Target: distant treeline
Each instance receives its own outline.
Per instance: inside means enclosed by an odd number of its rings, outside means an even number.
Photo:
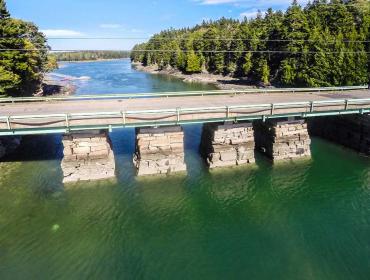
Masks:
[[[285,12],[269,10],[264,14],[260,12],[255,19],[250,20],[246,18],[242,21],[223,18],[217,21],[205,21],[201,24],[191,28],[165,30],[155,35],[146,43],[140,44],[135,46],[131,55],[131,59],[136,62],[141,62],[145,65],[158,65],[160,69],[175,68],[185,73],[193,73],[206,72],[240,77],[255,83],[273,84],[284,86],[323,86],[356,85],[367,83],[369,79],[370,27],[370,6],[369,1],[363,0],[330,1],[322,0],[314,0],[303,8],[295,0]]]
[[[103,59],[114,59],[129,58],[130,56],[130,52],[126,51],[82,51],[80,52],[65,52],[53,53],[53,57],[54,55],[58,61],[91,61]]]

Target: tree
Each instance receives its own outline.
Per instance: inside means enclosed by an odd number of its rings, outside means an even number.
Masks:
[[[189,53],[188,54],[187,59],[186,72],[189,73],[198,73],[202,71],[202,67],[200,58],[192,51]]]
[[[7,95],[19,96],[24,95],[31,95],[39,90],[44,76],[44,73],[51,69],[48,66],[48,48],[44,35],[38,31],[38,29],[34,24],[11,18],[6,8],[5,1],[0,0],[0,48],[5,50],[0,52],[0,92]]]
[[[10,16],[10,14],[7,9],[6,5],[5,0],[0,0],[0,20],[2,19],[9,18]]]
[[[325,86],[360,85],[368,82],[370,70],[370,4],[368,0],[349,0],[345,1],[335,0],[314,0],[303,8],[295,0],[285,12],[268,9],[265,14],[259,13],[257,18],[251,20],[245,19],[241,21],[222,18],[216,21],[206,21],[192,28],[174,29],[166,30],[154,36],[146,43],[137,45],[144,49],[157,51],[153,52],[148,51],[142,56],[136,56],[137,60],[148,65],[152,64],[165,63],[167,59],[167,54],[161,54],[158,50],[170,47],[174,52],[170,60],[171,65],[184,72],[198,72],[206,70],[210,73],[228,75],[245,78],[252,82],[272,83],[279,86]]]

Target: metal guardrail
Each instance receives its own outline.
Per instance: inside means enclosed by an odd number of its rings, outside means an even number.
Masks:
[[[124,99],[147,98],[175,97],[198,96],[225,95],[235,95],[255,93],[294,93],[315,92],[350,91],[367,89],[369,86],[350,86],[346,87],[333,87],[311,88],[285,88],[263,89],[228,90],[199,91],[170,92],[146,93],[110,94],[88,95],[80,95],[56,97],[16,97],[18,98],[10,97],[5,97],[7,98],[0,97],[0,103],[10,103],[33,102],[67,101],[80,100],[91,100],[114,99]]]
[[[175,108],[160,110],[125,111],[115,112],[83,113],[36,115],[0,116],[0,118],[0,136],[9,135],[25,135],[36,134],[65,133],[82,130],[105,129],[111,130],[116,128],[135,127],[176,125],[194,123],[205,123],[230,121],[255,120],[259,119],[263,120],[276,118],[291,117],[300,117],[305,118],[321,116],[370,113],[370,98],[368,99],[355,99],[331,100],[307,102],[300,102],[246,105],[210,107],[188,108]],[[19,128],[20,121],[27,121],[26,127]],[[45,127],[41,122],[51,123],[56,125]],[[88,123],[75,125],[76,121]],[[189,115],[198,116],[197,118],[187,118]],[[108,121],[106,123],[98,124],[102,120]],[[5,128],[1,130],[1,124]]]

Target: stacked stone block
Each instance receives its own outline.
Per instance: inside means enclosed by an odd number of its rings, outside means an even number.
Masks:
[[[247,164],[255,162],[255,156],[254,152],[255,148],[254,133],[253,127],[251,123],[244,123],[240,124],[228,124],[224,125],[214,124],[204,124],[201,143],[201,153],[210,169],[214,168],[232,166]]]
[[[115,177],[115,161],[109,137],[107,131],[88,131],[90,132],[68,134],[64,136],[62,141],[64,148],[64,157],[62,163],[62,168],[64,175],[64,183],[83,181],[106,179]]]
[[[349,115],[347,116],[340,116],[320,117],[314,118],[309,121],[309,130],[312,135],[321,137],[328,140],[338,143],[344,146],[355,150],[366,155],[370,155],[370,115]]]
[[[180,126],[175,127],[151,128],[137,129],[136,144],[136,152],[134,156],[134,164],[136,167],[138,176],[173,173],[187,170],[185,162],[184,149],[184,132]]]
[[[257,149],[261,151],[275,161],[305,157],[310,157],[311,155],[310,147],[311,141],[310,137],[308,133],[307,124],[304,120],[297,120],[293,121],[288,121],[284,122],[270,121],[265,122],[259,121],[254,123],[256,145]]]

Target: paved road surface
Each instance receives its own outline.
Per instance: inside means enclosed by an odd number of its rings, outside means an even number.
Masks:
[[[308,101],[318,101],[338,99],[361,99],[370,98],[370,90],[354,90],[335,93],[285,93],[249,94],[233,96],[234,95],[206,96],[175,97],[165,98],[144,98],[125,100],[86,100],[64,101],[39,102],[31,103],[0,104],[0,116],[31,115],[37,114],[82,113],[107,112],[112,112],[126,110],[151,110],[160,109],[191,108],[207,107],[228,106],[240,105],[280,103]]]
[[[121,127],[130,124],[134,126],[143,125],[151,125],[158,126],[164,123],[173,124],[184,122],[203,122],[207,120],[223,120],[227,118],[250,119],[264,116],[294,114],[299,116],[303,113],[311,112],[313,108],[308,103],[312,101],[321,101],[355,99],[370,99],[370,90],[353,90],[334,93],[264,93],[237,95],[199,96],[126,99],[120,100],[115,99],[105,100],[78,100],[0,104],[0,134],[9,135],[17,129],[17,133],[24,133],[24,129],[29,130],[37,129],[37,133],[48,133],[44,130],[67,129],[73,129],[100,128],[105,128],[113,126]],[[370,102],[346,106],[345,101],[335,104],[314,105],[314,112],[342,111],[346,109],[361,109],[370,109]],[[184,110],[167,112],[143,113],[120,113],[124,111],[168,110],[182,109],[201,108],[207,107],[222,107],[224,108],[211,111],[202,111],[196,110],[188,112]],[[225,106],[237,106],[267,104],[290,103],[293,102],[308,102],[303,105],[297,105],[286,107],[275,107],[269,106],[254,108],[235,108],[229,109]],[[98,116],[95,114],[104,112],[116,113],[102,116]],[[33,115],[41,115],[46,117],[38,118],[26,117]],[[93,116],[72,115],[93,113]],[[51,114],[64,114],[60,116],[50,117]],[[12,117],[7,119],[8,115]],[[67,116],[65,114],[73,114]]]

